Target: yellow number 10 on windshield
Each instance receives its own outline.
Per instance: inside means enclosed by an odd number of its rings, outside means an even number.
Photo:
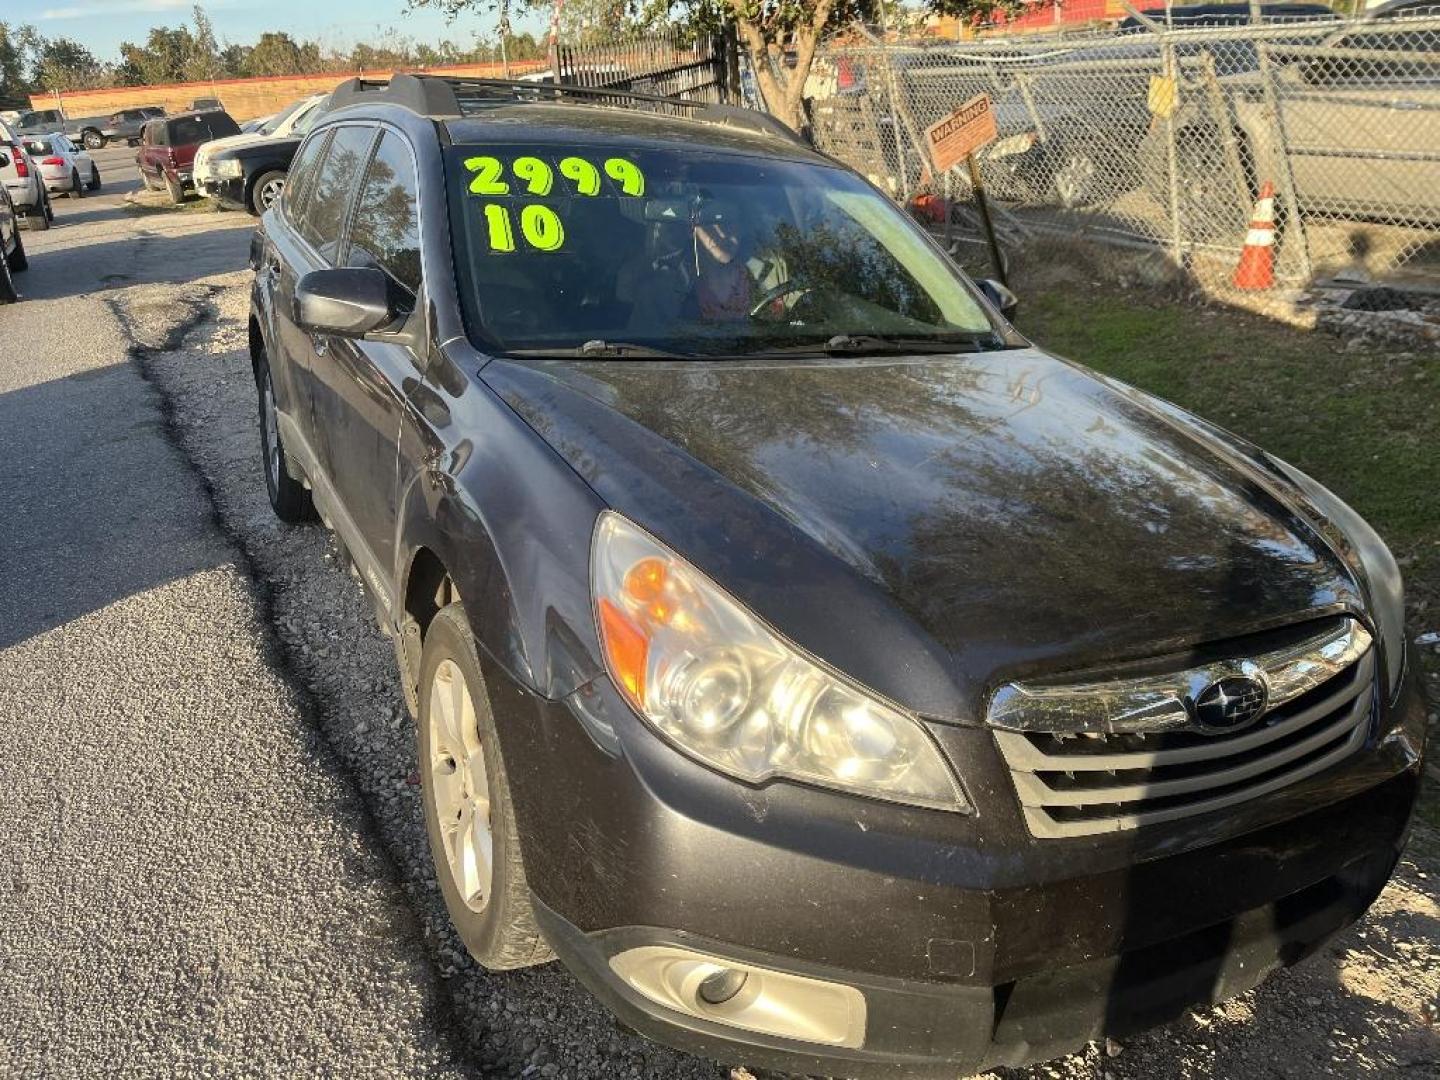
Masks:
[[[548,252],[557,250],[564,244],[564,227],[559,217],[551,208],[533,203],[523,207],[520,212],[520,231],[528,245],[536,250]],[[513,220],[509,207],[497,204],[486,204],[483,209],[491,252],[513,252],[516,248]]]

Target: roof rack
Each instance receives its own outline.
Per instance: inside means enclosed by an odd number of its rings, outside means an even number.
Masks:
[[[547,100],[604,107],[646,107],[708,123],[775,136],[793,142],[803,142],[800,136],[770,115],[745,108],[604,87],[579,86],[550,82],[450,77],[420,74],[397,73],[388,80],[353,78],[340,84],[331,94],[330,109],[363,103],[393,103],[430,117],[459,117],[473,114],[479,108],[493,104]]]

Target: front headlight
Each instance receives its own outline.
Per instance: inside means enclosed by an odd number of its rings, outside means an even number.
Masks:
[[[218,177],[239,177],[243,175],[242,163],[237,159],[220,159],[209,163],[209,167],[212,174]]]
[[[782,777],[884,799],[943,809],[969,808],[940,752],[920,722],[831,673],[786,642],[688,563],[623,517],[607,511],[598,520],[591,551],[592,600],[607,667],[618,688],[642,717],[678,748],[722,772],[752,783]]]
[[[1387,693],[1392,695],[1398,687],[1403,670],[1406,649],[1403,583],[1400,569],[1388,547],[1371,526],[1354,510],[1313,478],[1272,455],[1267,455],[1306,496],[1320,515],[1341,533],[1352,549],[1356,567],[1368,585],[1373,617],[1380,635],[1382,652],[1387,676]]]

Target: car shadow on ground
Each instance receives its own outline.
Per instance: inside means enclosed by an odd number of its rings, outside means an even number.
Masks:
[[[0,459],[0,487],[8,493],[12,512],[0,519],[0,650],[156,587],[229,562],[227,550],[209,529],[187,520],[176,524],[171,506],[178,493],[166,488],[153,476],[154,442],[164,428],[154,397],[129,363],[121,362],[0,394],[0,427],[18,450]]]
[[[82,232],[69,233],[57,213],[57,227],[44,233],[26,233],[30,269],[15,279],[23,300],[47,300],[138,284],[186,282],[206,276],[244,268],[255,220],[244,214],[215,221],[210,215],[160,214],[138,226],[109,233],[116,238],[81,244]],[[120,218],[130,219],[131,213],[122,208],[95,219],[104,228],[113,228]]]

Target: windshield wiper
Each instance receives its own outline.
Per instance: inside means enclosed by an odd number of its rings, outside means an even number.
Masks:
[[[594,338],[577,347],[569,347],[504,350],[507,356],[540,358],[553,357],[565,357],[620,358],[629,357],[659,359],[695,359],[692,354],[677,353],[640,344],[624,342],[612,342]]]
[[[863,355],[973,351],[979,351],[1003,347],[1004,342],[997,334],[986,332],[962,335],[912,336],[881,334],[836,334],[826,341],[794,346],[784,351],[795,352],[817,352],[833,355]]]

